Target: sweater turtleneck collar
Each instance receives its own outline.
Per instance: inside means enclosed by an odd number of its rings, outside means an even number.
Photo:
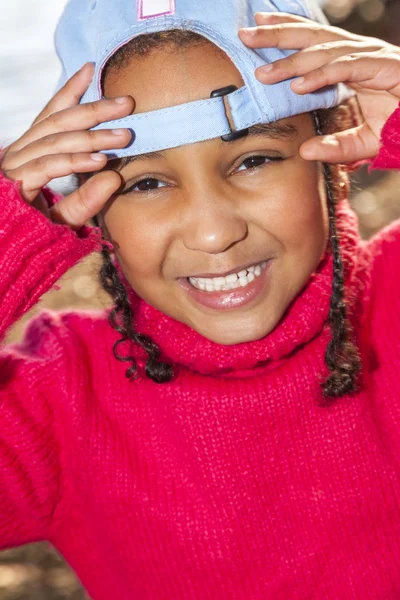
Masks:
[[[161,350],[162,359],[189,369],[198,373],[226,377],[250,376],[268,368],[273,368],[297,349],[312,340],[324,329],[329,315],[330,299],[332,294],[333,264],[330,243],[324,257],[304,288],[291,304],[282,319],[272,332],[259,340],[232,345],[222,345],[209,340],[188,326],[164,314],[138,297],[126,280],[118,263],[116,265],[122,280],[127,288],[134,316],[134,325],[137,332],[149,335]],[[343,200],[337,207],[337,227],[345,270],[345,284],[347,305],[355,295],[354,284],[352,276],[356,254],[355,250],[359,240],[357,217],[350,208],[347,200]],[[141,350],[134,353],[138,359],[146,357]]]

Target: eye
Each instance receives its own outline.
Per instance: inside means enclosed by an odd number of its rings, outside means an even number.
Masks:
[[[126,190],[123,192],[125,193],[133,191],[145,192],[148,191],[156,190],[166,185],[166,184],[155,178],[146,178],[141,180],[140,180],[133,184]]]
[[[246,170],[257,168],[266,164],[274,160],[281,160],[281,157],[270,157],[262,155],[252,155],[244,160],[241,164],[236,170],[236,172]]]

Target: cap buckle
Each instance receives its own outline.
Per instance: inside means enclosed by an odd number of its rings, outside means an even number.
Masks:
[[[217,89],[211,92],[210,98],[219,97],[223,97],[223,101],[225,110],[226,117],[228,121],[231,131],[230,133],[222,136],[221,135],[221,139],[226,142],[235,140],[239,138],[244,137],[248,134],[248,128],[241,130],[236,130],[235,131],[230,107],[225,97],[229,94],[237,90],[237,86],[233,85],[230,85],[225,87]]]

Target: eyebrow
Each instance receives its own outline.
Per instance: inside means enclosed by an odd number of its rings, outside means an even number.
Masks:
[[[267,137],[274,140],[290,140],[294,138],[298,135],[298,130],[293,124],[280,124],[276,122],[269,123],[257,124],[248,128],[248,134],[244,137],[226,142],[221,140],[221,143],[226,144],[232,144],[238,141],[242,141],[250,137]],[[132,162],[143,160],[151,160],[165,158],[165,151],[154,151],[134,156],[130,156],[119,159],[114,159],[111,161],[118,169],[122,169]]]

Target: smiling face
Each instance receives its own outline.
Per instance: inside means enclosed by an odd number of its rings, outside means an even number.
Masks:
[[[299,154],[299,145],[314,134],[311,115],[303,114],[265,126],[252,128],[251,135],[231,142],[224,142],[219,138],[137,157],[120,168],[125,184],[122,192],[110,199],[100,216],[109,239],[114,243],[118,260],[127,279],[137,294],[160,311],[188,325],[210,340],[227,345],[260,339],[274,329],[290,304],[302,289],[322,258],[328,241],[328,222],[324,181],[320,164],[303,160]],[[131,94],[136,102],[135,113],[148,111],[209,97],[212,90],[233,84],[240,88],[243,84],[242,76],[225,54],[209,42],[180,49],[176,47],[157,49],[144,57],[133,58],[122,69],[107,71],[104,83],[105,98]],[[261,265],[241,273],[239,282],[233,277],[221,280],[221,275],[243,271],[248,265]],[[203,280],[220,277],[215,283]]]

